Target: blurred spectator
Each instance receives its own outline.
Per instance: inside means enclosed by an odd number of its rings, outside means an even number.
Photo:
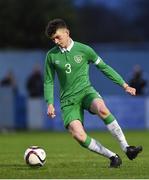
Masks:
[[[145,95],[145,87],[147,86],[147,82],[143,77],[143,73],[141,68],[140,65],[135,65],[134,67],[133,74],[132,80],[131,78],[129,82],[130,86],[131,86],[135,88],[136,88],[137,94],[135,95]]]
[[[36,64],[34,68],[32,73],[27,80],[26,86],[29,96],[30,97],[34,97],[32,98],[38,97],[42,97],[43,95],[43,76],[41,72],[41,68],[39,64]]]
[[[13,72],[12,71],[11,69],[9,72],[8,70],[8,72],[4,78],[0,81],[0,86],[3,87],[11,87],[14,93],[17,94],[18,92],[18,90],[15,77]]]

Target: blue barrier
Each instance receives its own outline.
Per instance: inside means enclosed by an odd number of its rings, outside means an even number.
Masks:
[[[105,100],[111,111],[116,117],[118,121],[122,128],[129,129],[144,129],[145,127],[145,105],[146,99],[142,97],[126,97],[112,96],[110,97],[106,97],[106,99]]]
[[[27,127],[27,120],[26,113],[27,115],[26,110],[26,99],[25,97],[21,95],[18,95],[14,97],[14,108],[15,124],[15,129],[26,129]]]

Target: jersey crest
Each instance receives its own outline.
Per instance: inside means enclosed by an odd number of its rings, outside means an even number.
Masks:
[[[81,63],[82,59],[82,55],[75,55],[74,57],[74,61],[77,63]]]

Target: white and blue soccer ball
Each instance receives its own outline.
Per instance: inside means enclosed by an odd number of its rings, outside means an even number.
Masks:
[[[31,147],[27,148],[24,154],[24,159],[27,165],[34,166],[43,166],[45,163],[46,157],[46,153],[44,149],[38,146],[29,146]]]

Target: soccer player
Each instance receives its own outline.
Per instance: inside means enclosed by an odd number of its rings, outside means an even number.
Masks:
[[[136,95],[136,90],[128,85],[118,73],[104,62],[97,54],[92,48],[86,45],[72,40],[70,36],[70,31],[64,20],[60,19],[54,19],[49,21],[46,29],[46,35],[54,42],[56,46],[51,49],[47,54],[45,62],[44,83],[44,96],[46,101],[48,105],[47,109],[47,113],[49,117],[54,118],[56,115],[54,105],[53,90],[54,82],[54,78],[55,72],[57,73],[60,85],[60,99],[62,116],[64,121],[64,125],[75,139],[84,147],[90,150],[106,157],[110,159],[110,167],[115,168],[119,167],[122,163],[121,158],[115,153],[105,147],[98,141],[93,138],[88,136],[83,126],[83,122],[84,110],[88,110],[90,112],[97,115],[102,119],[105,124],[107,128],[118,141],[122,149],[126,154],[129,159],[132,160],[137,157],[138,153],[142,152],[142,146],[135,147],[128,144],[122,130],[113,114],[110,111],[105,104],[104,101],[100,95],[91,85],[88,72],[89,68],[89,64],[92,63],[103,73],[110,79],[115,83],[119,85],[128,93],[132,95]]]

